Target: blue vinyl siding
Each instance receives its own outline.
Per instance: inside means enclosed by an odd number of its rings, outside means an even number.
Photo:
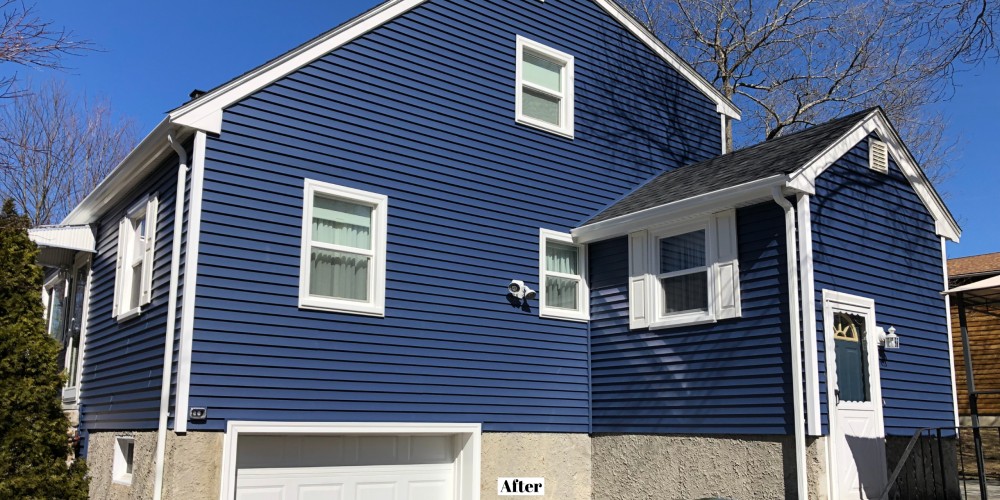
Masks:
[[[189,428],[223,430],[226,420],[377,421],[481,421],[487,431],[589,431],[588,324],[539,318],[533,301],[529,312],[511,306],[504,294],[509,279],[522,279],[538,290],[538,228],[568,231],[658,171],[719,154],[719,119],[713,104],[590,1],[445,3],[432,0],[252,95],[224,112],[223,134],[208,141],[190,404],[209,408],[209,421]],[[303,182],[304,177],[388,195],[389,199],[386,318],[297,309]],[[518,34],[576,56],[575,140],[570,140],[514,122],[515,38]]]
[[[706,325],[654,330],[630,330],[628,319],[627,269],[628,249],[625,237],[589,245],[591,279],[593,412],[594,433],[745,434],[791,434],[790,359],[783,212],[775,203],[765,203],[737,210],[737,234],[739,247],[742,317]]]
[[[105,212],[97,224],[97,251],[92,263],[91,294],[81,386],[81,428],[87,431],[155,429],[158,421],[171,256],[173,237],[176,188],[177,160],[175,156],[162,164],[125,199]],[[118,323],[112,315],[119,223],[128,208],[148,194],[157,194],[158,204],[151,303],[144,306],[139,316]]]
[[[827,394],[823,328],[822,290],[827,289],[871,298],[875,301],[877,325],[886,328],[894,325],[901,340],[901,349],[882,351],[880,365],[884,415],[887,435],[909,436],[919,427],[954,426],[948,338],[944,300],[940,293],[944,283],[940,239],[935,233],[934,221],[894,161],[890,161],[890,174],[884,175],[868,169],[868,143],[865,139],[819,176],[811,203],[819,347],[822,419],[824,433],[828,432]]]

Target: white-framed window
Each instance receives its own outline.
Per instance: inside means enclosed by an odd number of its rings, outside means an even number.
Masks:
[[[115,453],[113,461],[112,476],[114,482],[122,484],[131,484],[133,472],[134,453],[135,447],[134,438],[129,436],[119,436],[115,438]]]
[[[523,37],[517,35],[516,44],[517,49],[516,70],[516,93],[515,102],[517,122],[550,131],[571,138],[574,133],[574,57]]]
[[[570,234],[540,228],[539,245],[539,280],[541,297],[539,301],[539,315],[545,317],[585,321],[589,320],[589,288],[586,275],[586,246],[574,244]]]
[[[386,248],[388,196],[306,179],[304,189],[299,301],[299,307],[380,316],[384,315]]]
[[[157,211],[158,201],[154,194],[141,200],[130,207],[120,222],[117,252],[116,283],[113,310],[113,315],[120,321],[136,316],[141,312],[141,307],[151,302],[152,288],[152,271],[155,246]]]
[[[735,211],[729,210],[676,223],[666,224],[633,233],[629,236],[630,252],[630,324],[632,328],[663,328],[714,322],[721,319],[739,317],[741,313]]]

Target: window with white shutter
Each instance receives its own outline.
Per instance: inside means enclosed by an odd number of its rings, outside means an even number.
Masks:
[[[712,322],[741,316],[735,210],[728,210],[693,220],[663,225],[629,235],[630,259],[630,328],[662,328]]]
[[[120,321],[140,314],[142,307],[151,301],[152,291],[152,267],[155,247],[156,225],[158,201],[156,195],[145,198],[131,207],[119,224],[116,271],[116,284],[113,307],[113,315]]]

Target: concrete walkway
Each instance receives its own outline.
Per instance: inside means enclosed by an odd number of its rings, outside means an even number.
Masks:
[[[960,491],[964,500],[976,500],[981,498],[979,482],[977,477],[964,478],[964,485],[960,484]],[[1000,500],[1000,480],[987,479],[987,494],[990,499]]]

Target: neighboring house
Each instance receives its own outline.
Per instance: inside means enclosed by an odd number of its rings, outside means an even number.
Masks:
[[[885,439],[908,438],[917,428],[955,425],[954,384],[945,302],[944,240],[957,240],[960,230],[880,109],[871,109],[730,154],[723,154],[723,124],[740,116],[735,106],[610,0],[394,0],[174,110],[59,226],[32,232],[65,281],[47,287],[84,305],[79,340],[82,377],[66,399],[79,410],[95,498],[332,498],[494,498],[501,478],[544,478],[546,498],[687,498],[716,495],[744,498],[878,496],[886,481]],[[894,326],[903,342],[899,350],[880,350],[878,328]]]
[[[1000,303],[994,300],[985,300],[981,297],[970,296],[965,298],[965,311],[976,391],[1000,391],[1000,318]],[[951,289],[1000,275],[1000,252],[967,257],[950,259],[947,265]],[[959,415],[964,425],[971,423],[968,390],[965,378],[965,366],[958,308],[953,297],[951,307],[951,322],[954,347],[954,360],[958,377],[957,391]],[[979,398],[978,405],[981,425],[994,426],[1000,424],[1000,395],[984,395]]]

